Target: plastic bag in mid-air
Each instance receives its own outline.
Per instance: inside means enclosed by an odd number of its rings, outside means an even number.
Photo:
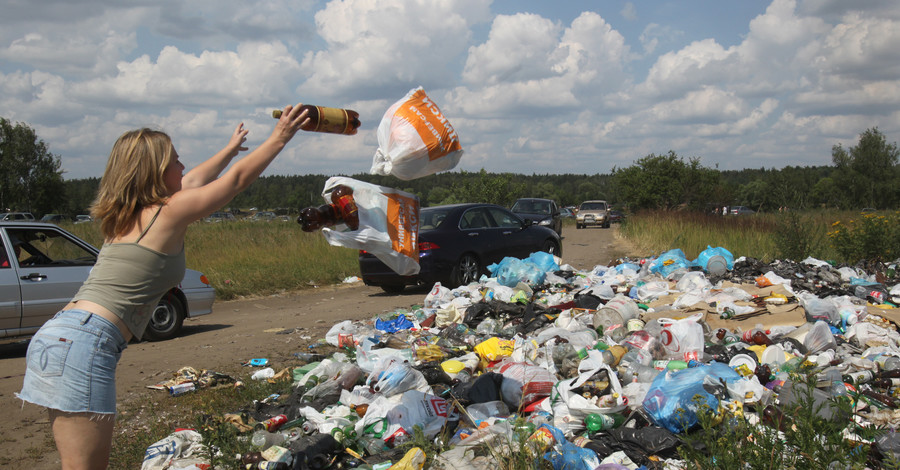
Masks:
[[[453,168],[458,164],[463,152],[455,130],[436,105],[426,94],[422,87],[418,87],[396,102],[386,111],[377,130],[378,148],[374,156],[371,174],[392,175],[404,181],[422,177]]]
[[[346,185],[353,189],[353,197],[358,208],[359,220],[358,230],[346,231],[335,230],[327,227],[322,229],[323,234],[331,245],[367,251],[375,256],[400,275],[410,275],[419,273],[418,252],[418,232],[419,200],[415,195],[398,190],[360,181],[345,177],[332,177],[326,181],[323,197],[331,192],[334,187],[340,184]]]

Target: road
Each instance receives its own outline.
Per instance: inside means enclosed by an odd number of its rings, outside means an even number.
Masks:
[[[336,286],[324,286],[313,289],[264,297],[215,303],[212,314],[185,321],[182,335],[170,341],[131,343],[123,354],[117,373],[117,389],[119,405],[162,393],[146,387],[169,378],[179,369],[185,366],[232,374],[242,372],[239,364],[253,358],[267,358],[275,364],[289,361],[292,354],[323,337],[330,327],[339,321],[371,319],[374,315],[422,303],[431,286],[409,287],[401,295],[387,295],[377,288],[356,283]],[[0,349],[0,404],[12,415],[0,428],[0,468],[59,469],[58,455],[52,442],[46,411],[31,404],[23,405],[13,394],[20,390],[25,369],[25,344],[20,344]],[[563,263],[584,271],[624,256],[635,256],[630,245],[617,236],[617,226],[611,229],[591,228],[578,230],[568,225],[563,232]]]

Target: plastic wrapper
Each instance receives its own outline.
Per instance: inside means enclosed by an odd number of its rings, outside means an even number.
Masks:
[[[658,320],[662,328],[660,335],[660,340],[671,358],[689,360],[695,360],[699,358],[704,350],[705,340],[703,328],[700,322],[704,314],[700,313],[678,320],[663,318]]]
[[[453,169],[458,163],[463,153],[458,137],[454,129],[435,104],[427,95],[421,86],[408,92],[404,97],[393,104],[385,113],[377,130],[378,148],[373,158],[371,174],[392,175],[404,181],[426,176],[442,171]]]
[[[375,256],[400,275],[411,275],[419,273],[418,254],[418,230],[419,200],[415,195],[394,189],[375,185],[345,177],[332,177],[326,181],[323,197],[338,185],[343,184],[352,188],[359,215],[359,229],[352,231],[341,231],[323,227],[322,232],[331,245],[366,251]]]
[[[368,379],[367,384],[371,386],[376,393],[388,397],[402,393],[409,390],[430,391],[428,383],[422,373],[415,369],[408,363],[390,359],[383,361],[373,370]]]

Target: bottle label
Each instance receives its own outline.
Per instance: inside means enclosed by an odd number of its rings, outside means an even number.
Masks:
[[[350,119],[347,111],[343,109],[317,106],[319,118],[315,131],[320,132],[343,134],[349,133],[352,129],[350,129]]]

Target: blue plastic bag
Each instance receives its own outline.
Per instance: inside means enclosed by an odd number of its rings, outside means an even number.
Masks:
[[[404,315],[399,315],[397,318],[385,321],[386,320],[377,319],[375,323],[375,329],[389,333],[394,333],[399,331],[413,328],[415,325]]]
[[[560,268],[552,254],[545,252],[535,252],[530,254],[526,260],[534,263],[545,273],[558,271]]]
[[[706,249],[701,252],[693,263],[693,265],[702,268],[706,273],[715,272],[721,272],[721,263],[724,263],[724,269],[732,270],[734,263],[734,257],[732,253],[723,247],[712,247],[708,245]]]
[[[689,270],[692,264],[687,260],[685,255],[681,249],[673,249],[663,253],[659,257],[652,261],[649,269],[653,273],[657,273],[664,277],[668,277],[672,273],[679,269]]]
[[[597,455],[594,451],[576,445],[567,440],[562,430],[550,425],[544,424],[539,428],[546,428],[552,435],[555,442],[548,452],[544,454],[544,459],[550,461],[555,470],[592,470],[600,465]]]
[[[658,374],[652,383],[642,403],[645,410],[653,423],[674,433],[686,431],[697,425],[699,421],[697,413],[704,404],[708,405],[710,410],[715,411],[718,407],[718,398],[704,387],[705,383],[715,385],[720,384],[722,380],[729,384],[741,379],[740,375],[728,365],[714,361],[710,363],[675,371],[668,371]],[[694,401],[699,394],[700,400]]]
[[[528,260],[522,260],[512,257],[506,257],[499,263],[488,266],[488,269],[497,280],[499,284],[509,287],[515,287],[520,281],[530,286],[535,286],[543,283],[546,276],[546,272],[533,262]]]

